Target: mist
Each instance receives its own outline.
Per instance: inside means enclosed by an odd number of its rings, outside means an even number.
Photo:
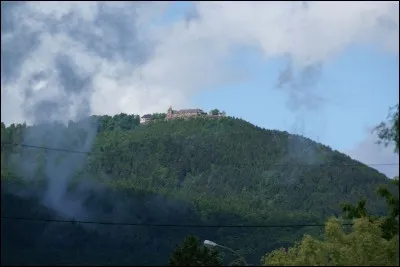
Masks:
[[[19,116],[33,126],[27,128],[21,142],[30,145],[84,151],[90,151],[97,134],[98,127],[96,118],[88,116],[93,114],[92,102],[98,81],[94,75],[103,64],[103,58],[111,63],[122,57],[130,67],[138,66],[143,63],[151,48],[150,42],[142,43],[135,32],[135,27],[128,26],[136,22],[136,12],[141,9],[142,4],[133,4],[131,9],[126,9],[120,4],[115,5],[83,3],[79,7],[74,3],[62,3],[63,9],[58,9],[60,5],[55,3],[16,4],[11,3],[2,3],[2,71],[2,121],[7,121],[10,114],[13,122],[18,121],[14,116]],[[83,205],[87,197],[87,191],[100,187],[87,179],[84,189],[78,187],[73,196],[68,192],[71,182],[86,164],[87,155],[49,150],[22,152],[20,157],[13,160],[13,164],[18,167],[21,177],[27,180],[42,178],[46,181],[46,187],[40,198],[43,205],[55,211],[62,217],[84,219],[89,216]],[[81,18],[99,25],[101,32],[83,27],[77,22]],[[38,153],[44,159],[39,163],[34,163]],[[37,20],[36,14],[43,14],[46,18]],[[103,70],[110,74],[114,72],[107,67]],[[28,18],[22,23],[16,23],[21,18]],[[124,16],[120,16],[119,12],[125,12]],[[97,63],[91,60],[98,57]],[[4,104],[9,107],[3,109]],[[14,42],[21,44],[15,46]],[[15,111],[10,111],[11,106]],[[92,51],[86,49],[90,47]]]

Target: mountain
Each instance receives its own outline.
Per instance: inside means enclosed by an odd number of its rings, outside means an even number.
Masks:
[[[385,205],[375,194],[376,187],[389,181],[383,174],[337,151],[304,137],[280,131],[263,129],[242,120],[229,117],[215,118],[178,119],[167,121],[160,119],[145,125],[139,124],[139,116],[121,114],[114,116],[95,116],[76,122],[69,121],[68,126],[54,123],[33,126],[19,125],[1,126],[2,150],[2,216],[67,219],[122,222],[171,224],[258,225],[298,225],[323,223],[328,216],[341,216],[340,202],[354,203],[361,198],[367,199],[368,209],[375,214],[385,214]],[[164,265],[175,246],[189,233],[238,249],[255,264],[269,250],[291,244],[305,233],[320,234],[322,229],[317,227],[267,228],[242,228],[144,227],[70,224],[5,220],[2,224],[2,244],[8,255],[2,262],[21,264],[32,262],[43,264],[150,264]],[[61,149],[57,151],[38,148],[10,145],[5,143],[17,143]],[[86,155],[71,151],[91,151]]]

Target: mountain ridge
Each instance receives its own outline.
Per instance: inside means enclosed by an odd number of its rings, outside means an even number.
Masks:
[[[138,116],[121,114],[114,116],[98,116],[66,125],[56,124],[29,127],[22,125],[6,126],[2,123],[2,142],[23,143],[72,150],[91,150],[88,155],[3,145],[2,154],[2,195],[8,201],[16,188],[18,192],[34,191],[37,201],[20,201],[21,208],[3,209],[23,217],[24,213],[39,209],[37,205],[45,205],[60,216],[69,217],[89,216],[93,220],[131,221],[160,223],[243,224],[272,224],[279,225],[296,224],[300,225],[323,223],[326,217],[341,214],[340,202],[354,203],[364,197],[368,199],[367,208],[376,214],[385,213],[385,203],[376,196],[375,190],[379,185],[388,183],[388,178],[371,168],[310,139],[280,131],[263,129],[243,120],[229,117],[208,119],[202,118],[183,120],[159,121],[141,125]],[[143,255],[150,253],[144,263],[153,264],[151,253],[160,253],[166,257],[181,237],[193,232],[200,236],[222,242],[232,247],[240,246],[238,239],[249,245],[244,254],[259,258],[267,251],[293,242],[305,232],[319,234],[318,229],[301,228],[289,230],[281,229],[266,233],[260,230],[247,230],[221,229],[213,233],[202,230],[180,230],[178,234],[161,239],[151,233],[136,239],[134,230],[127,230],[132,237],[132,246],[137,248],[152,236],[148,252],[140,250]],[[10,186],[10,174],[22,177],[41,177],[43,183],[33,186]],[[119,233],[113,232],[118,244],[123,244],[125,239]],[[106,230],[97,229],[101,236],[109,238]],[[49,243],[54,242],[51,236],[45,236]],[[77,200],[82,208],[74,210]],[[162,253],[158,251],[157,244],[162,244]],[[5,242],[16,242],[11,236]],[[67,250],[58,253],[71,253]],[[113,256],[114,263],[119,261]]]

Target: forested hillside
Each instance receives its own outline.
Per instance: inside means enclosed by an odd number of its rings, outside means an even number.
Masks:
[[[295,225],[323,223],[328,216],[341,214],[340,202],[354,203],[361,198],[368,199],[368,209],[377,215],[386,212],[385,203],[374,194],[377,186],[388,183],[388,179],[375,170],[323,145],[306,138],[279,131],[262,129],[242,120],[231,118],[178,120],[168,121],[158,120],[147,125],[140,125],[138,116],[122,114],[114,116],[94,116],[78,122],[69,122],[68,126],[53,124],[31,126],[21,125],[1,126],[2,151],[1,156],[2,200],[2,216],[37,218],[48,218],[141,223],[216,225]],[[2,263],[24,264],[34,262],[44,264],[166,264],[173,248],[188,234],[195,234],[205,239],[212,239],[238,249],[256,263],[266,251],[291,244],[305,233],[320,234],[322,229],[316,227],[264,228],[137,227],[133,226],[68,224],[50,222],[2,220]],[[89,151],[92,153],[72,153],[76,151]],[[20,143],[37,147],[16,145]]]

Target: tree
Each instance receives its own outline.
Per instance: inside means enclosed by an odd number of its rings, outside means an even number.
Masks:
[[[166,118],[166,113],[153,113],[152,116],[153,120],[162,120]]]
[[[359,201],[357,205],[354,206],[350,204],[343,204],[342,207],[346,219],[363,218],[367,218],[371,221],[381,220],[380,226],[382,229],[382,236],[387,239],[389,239],[398,234],[399,228],[399,224],[398,220],[399,214],[399,194],[395,195],[390,191],[386,185],[379,187],[377,191],[378,195],[384,198],[388,206],[389,215],[381,218],[369,215],[365,207],[366,202],[364,199]],[[395,152],[399,153],[399,106],[397,105],[390,109],[388,117],[389,119],[389,123],[385,123],[383,122],[375,128],[378,132],[379,143],[383,143],[387,146],[390,142],[395,144]],[[390,182],[395,186],[399,187],[399,181],[397,176]]]
[[[94,116],[98,132],[87,158],[68,172],[71,176],[67,197],[73,199],[86,187],[86,181],[93,180],[106,190],[101,195],[90,189],[87,208],[100,216],[98,209],[109,219],[122,206],[131,211],[126,219],[130,221],[167,221],[171,223],[197,224],[247,224],[251,225],[268,224],[317,224],[328,215],[340,213],[337,200],[349,201],[355,197],[368,199],[368,211],[375,213],[382,208],[374,189],[388,179],[369,167],[359,165],[347,156],[303,137],[275,130],[266,130],[239,119],[232,118],[179,120],[161,121],[141,127],[137,115],[118,114],[113,116]],[[166,264],[172,251],[171,244],[180,244],[183,240],[180,231],[169,233],[162,231],[138,233],[132,229],[108,234],[99,238],[110,246],[99,251],[110,264],[157,265]],[[30,177],[38,186],[31,186],[31,180],[21,180],[21,189],[29,188],[36,195],[43,195],[47,187],[44,173],[49,169],[68,167],[73,155],[39,149],[25,149],[20,146],[4,145],[2,151],[2,179],[7,178],[8,190],[13,191],[16,183],[10,177]],[[81,145],[92,141],[87,129],[92,129],[92,123],[86,120],[73,123],[70,128],[62,126],[37,126],[25,128],[20,124],[2,127],[2,141],[31,144],[74,150],[87,151]],[[212,240],[222,240],[231,247],[239,248],[249,262],[258,262],[263,254],[285,244],[291,244],[305,232],[320,231],[320,228],[284,228],[266,232],[256,229],[236,231],[232,228],[209,232],[206,236]],[[26,233],[24,237],[10,237],[7,243],[20,244],[20,248],[13,249],[16,260],[22,260],[26,263],[35,262],[32,258],[18,254],[24,247],[24,240],[30,236]],[[31,247],[32,255],[40,255],[40,259],[51,263],[51,253],[41,246]],[[39,204],[31,206],[27,203],[20,207],[9,205],[14,214],[27,216],[26,210],[36,210]],[[18,224],[18,231],[8,227],[3,232],[35,233],[26,228],[25,224]],[[63,258],[73,263],[80,259],[73,255],[74,251],[63,250]],[[98,244],[97,239],[92,239],[75,249],[80,252],[88,244]],[[204,235],[203,229],[193,229],[195,235]],[[325,168],[316,168],[317,164],[330,161]],[[341,164],[355,166],[351,168],[336,168]],[[53,243],[52,236],[47,232],[46,237]],[[132,250],[142,257],[132,257]],[[28,139],[33,130],[35,139]],[[97,257],[88,256],[92,260],[101,260]],[[2,190],[7,187],[2,182]]]
[[[388,210],[389,212],[388,216],[384,217],[381,222],[382,232],[384,238],[389,239],[399,233],[399,194],[395,195],[391,192],[389,190],[387,186],[380,186],[377,191],[378,195],[384,198],[388,206]],[[397,192],[399,185],[399,178],[395,177],[392,182],[397,188]]]
[[[366,202],[364,199],[359,201],[357,205],[345,204],[341,206],[343,210],[345,219],[354,219],[363,218],[367,219],[372,222],[378,222],[381,228],[382,232],[382,237],[388,240],[399,233],[399,196],[394,194],[390,192],[387,186],[380,186],[377,191],[378,195],[384,198],[388,206],[388,215],[383,217],[373,216],[368,213],[365,207]],[[398,178],[394,178],[391,182],[394,186],[399,186],[399,182]]]
[[[218,251],[209,249],[200,244],[198,239],[195,236],[191,235],[186,237],[182,244],[176,247],[175,251],[171,255],[169,259],[169,266],[222,266],[221,260]]]
[[[380,123],[374,130],[377,131],[379,140],[378,143],[382,143],[386,146],[391,143],[394,143],[395,147],[395,152],[398,153],[399,151],[399,106],[398,104],[393,107],[390,108],[388,118],[389,121]]]
[[[354,206],[350,204],[346,203],[341,205],[344,213],[344,217],[345,219],[364,218],[368,216],[368,214],[365,207],[366,203],[366,199],[362,199],[355,205]]]
[[[211,114],[214,115],[219,115],[220,113],[221,112],[217,109],[213,109],[212,111],[211,109]]]
[[[305,265],[310,266],[366,266],[392,266],[399,265],[398,250],[399,242],[398,235],[388,240],[382,237],[381,227],[378,222],[372,222],[366,218],[362,218],[356,219],[351,232],[346,234],[341,226],[341,222],[337,218],[332,218],[326,222],[324,240],[318,240],[313,238],[309,235],[305,235],[299,243],[287,250],[283,248],[273,251],[262,258],[262,265],[297,266]]]
[[[360,200],[356,205],[346,204],[342,205],[345,219],[353,219],[354,223],[352,230],[348,235],[342,230],[339,219],[332,218],[328,221],[325,228],[324,240],[318,240],[313,238],[309,235],[305,235],[300,243],[286,250],[282,248],[265,255],[262,259],[263,265],[325,265],[329,266],[338,265],[364,265],[399,266],[399,196],[392,193],[387,186],[380,186],[377,191],[378,195],[384,198],[388,206],[388,215],[382,217],[372,216],[366,211],[366,199]],[[395,144],[395,152],[399,153],[399,108],[396,104],[394,112],[389,112],[389,123],[382,123],[375,128],[378,132],[379,143],[383,143],[387,146],[390,142]],[[399,183],[398,176],[392,180],[392,184],[398,187]]]

